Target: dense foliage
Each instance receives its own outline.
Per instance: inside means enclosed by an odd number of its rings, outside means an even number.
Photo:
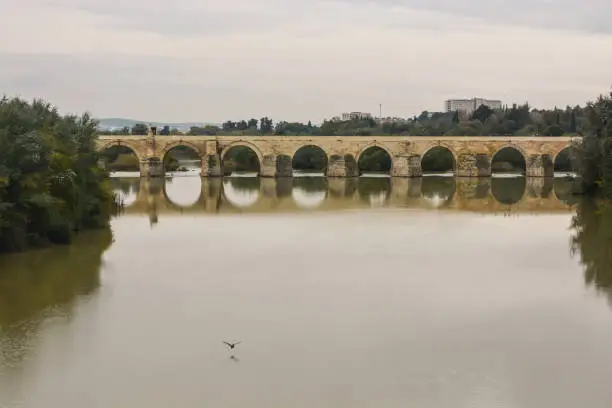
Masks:
[[[588,194],[600,190],[606,198],[612,198],[612,92],[607,96],[600,96],[596,102],[588,104],[587,109],[590,123],[592,124],[592,131],[585,135],[581,142],[576,146],[578,166],[580,170],[583,182],[583,187]]]
[[[86,114],[79,116],[61,116],[56,108],[40,100],[28,103],[20,99],[3,98],[0,102],[0,251],[17,251],[50,243],[69,243],[76,230],[106,226],[116,205],[112,191],[106,179],[107,173],[98,167],[98,155],[95,149],[97,123]]]

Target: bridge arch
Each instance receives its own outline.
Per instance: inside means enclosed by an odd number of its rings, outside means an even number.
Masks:
[[[252,151],[256,155],[258,163],[259,170],[258,171],[258,175],[260,175],[263,168],[264,157],[260,149],[254,144],[246,141],[241,140],[237,141],[231,143],[223,149],[220,155],[221,165],[223,169],[228,153],[233,149],[239,147],[243,147],[248,149]]]
[[[381,150],[385,152],[389,159],[390,165],[388,171],[384,171],[387,173],[392,174],[394,164],[393,155],[390,149],[385,145],[375,141],[375,142],[370,143],[361,149],[357,155],[356,159],[357,167],[360,174],[362,171],[360,162],[363,158],[363,154],[373,149],[376,150]]]
[[[110,149],[110,148],[119,146],[128,148],[133,152],[138,159],[139,163],[142,159],[143,154],[139,151],[139,147],[127,141],[119,139],[115,139],[117,140],[112,140],[105,143],[101,145],[98,149],[98,153],[102,153],[106,150]]]
[[[571,155],[572,145],[569,145],[562,148],[555,152],[552,158],[554,168],[554,172],[571,172],[576,170],[573,167],[572,159]]]
[[[451,172],[456,173],[457,165],[457,156],[451,146],[444,143],[434,144],[427,147],[421,155],[421,169],[423,173],[427,172],[432,173],[442,173]],[[436,167],[440,167],[440,169],[436,169]],[[446,158],[442,156],[446,156]]]
[[[197,153],[201,159],[204,154],[196,144],[188,141],[180,140],[178,141],[172,142],[165,145],[161,153],[160,158],[163,162],[165,160],[168,153],[175,148],[180,147],[187,147]]]
[[[492,173],[499,172],[495,167],[496,159],[499,161],[505,157],[502,156],[506,153],[514,152],[518,153],[520,158],[519,163],[520,169],[522,174],[525,174],[527,170],[527,160],[528,156],[526,151],[518,145],[512,144],[505,144],[495,151],[491,156],[490,160]],[[503,168],[501,172],[504,172]],[[509,171],[512,169],[508,169]]]
[[[314,144],[305,144],[294,149],[291,154],[292,162],[292,170],[321,170],[326,175],[329,162],[330,154],[323,148]],[[298,157],[298,153],[308,154],[305,149],[309,149],[312,153],[306,158]],[[304,165],[308,166],[321,167],[320,169],[313,169],[299,168]],[[297,163],[298,160],[303,163]]]

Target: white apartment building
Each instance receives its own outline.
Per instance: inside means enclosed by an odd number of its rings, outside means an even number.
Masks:
[[[361,112],[352,112],[348,113],[342,113],[341,115],[341,119],[342,121],[346,121],[360,119],[367,119],[372,118],[372,117],[371,113]]]
[[[471,99],[454,99],[446,100],[444,108],[446,112],[451,112],[458,111],[469,115],[479,108],[482,104],[494,110],[502,109],[502,102],[499,100],[490,100],[482,98],[473,98]]]

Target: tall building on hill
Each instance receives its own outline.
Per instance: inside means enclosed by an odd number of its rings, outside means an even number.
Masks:
[[[502,102],[499,100],[490,100],[482,98],[473,98],[471,99],[450,99],[445,101],[444,106],[446,112],[451,112],[458,111],[468,115],[472,113],[476,110],[482,105],[488,106],[490,108],[494,110],[502,109]]]
[[[348,113],[342,113],[341,116],[341,120],[344,121],[354,120],[361,119],[367,119],[372,118],[372,114],[371,113],[361,112],[352,112]]]

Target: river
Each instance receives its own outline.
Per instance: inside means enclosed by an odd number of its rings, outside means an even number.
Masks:
[[[167,179],[114,178],[113,185],[126,207],[112,222],[112,230],[83,233],[73,245],[0,257],[0,408],[47,408],[288,407],[550,408],[572,407],[609,408],[612,403],[612,294],[612,215],[608,207],[593,203],[581,204],[571,195],[571,181],[562,178],[534,180],[514,177],[473,180],[433,177],[411,180],[382,178],[336,179],[297,177],[286,181],[240,177],[202,181],[199,176],[177,174]],[[232,352],[222,341],[241,341]]]

